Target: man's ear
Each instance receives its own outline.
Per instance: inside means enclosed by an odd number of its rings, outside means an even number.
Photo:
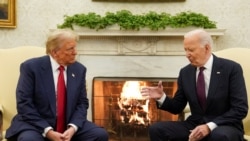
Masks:
[[[56,54],[57,51],[56,50],[52,50],[51,53],[52,56],[57,56],[57,52]]]
[[[208,43],[207,45],[206,43],[205,48],[207,51],[211,51],[211,47]]]

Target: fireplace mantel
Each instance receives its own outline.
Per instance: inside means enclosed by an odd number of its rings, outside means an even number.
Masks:
[[[80,37],[103,37],[122,36],[130,36],[134,37],[141,36],[146,36],[153,37],[151,36],[164,37],[183,37],[185,33],[193,29],[189,28],[177,29],[170,28],[165,30],[154,31],[146,29],[144,29],[137,31],[126,30],[108,29],[101,29],[97,31],[92,29],[86,29],[80,30],[82,29],[78,29],[74,30],[79,34]],[[211,34],[211,36],[216,38],[224,35],[225,29],[206,29],[207,32]]]
[[[178,29],[174,29],[173,28],[169,29],[156,31],[148,30],[131,31],[114,29],[105,29],[97,31],[92,29],[74,29],[80,35],[80,41],[78,47],[78,54],[83,55],[137,55],[141,56],[150,55],[156,56],[167,55],[183,55],[185,54],[182,43],[184,34],[192,29],[188,28]],[[218,37],[223,36],[225,32],[225,29],[207,29],[206,31],[211,34],[214,41],[214,50],[216,50],[217,41]]]

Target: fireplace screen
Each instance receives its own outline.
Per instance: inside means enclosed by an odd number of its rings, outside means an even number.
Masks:
[[[122,78],[118,77],[112,78],[108,77],[97,77],[93,79],[93,95],[92,99],[93,107],[93,122],[100,126],[104,127],[109,133],[110,141],[149,141],[148,133],[148,129],[149,125],[155,122],[161,121],[174,120],[178,120],[178,116],[168,113],[168,112],[157,109],[156,104],[154,100],[147,100],[141,96],[140,91],[143,86],[157,86],[159,80],[163,80],[164,91],[168,96],[172,97],[177,88],[177,84],[176,79],[167,78],[163,79],[155,78]]]

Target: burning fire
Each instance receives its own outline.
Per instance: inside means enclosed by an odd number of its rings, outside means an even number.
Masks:
[[[140,94],[141,87],[145,86],[145,83],[138,81],[126,81],[122,89],[122,91],[120,97],[119,99],[118,97],[118,105],[120,109],[120,118],[122,123],[128,123],[140,125],[149,125],[150,123],[149,112],[148,108],[149,102],[149,100],[142,97],[141,92]]]

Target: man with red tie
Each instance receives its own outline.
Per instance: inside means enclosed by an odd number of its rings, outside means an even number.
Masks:
[[[236,62],[218,57],[212,54],[212,50],[213,42],[211,37],[204,29],[197,29],[187,33],[184,37],[184,49],[186,53],[186,56],[191,63],[180,70],[177,82],[178,84],[178,88],[173,98],[167,97],[164,93],[162,84],[160,81],[157,87],[146,87],[141,90],[142,95],[156,100],[158,108],[176,114],[182,112],[186,105],[189,103],[191,114],[185,121],[165,121],[156,123],[150,126],[149,131],[151,141],[243,141],[244,130],[242,121],[247,114],[248,110],[247,94],[241,66]]]
[[[22,63],[20,67],[20,75],[16,90],[17,104],[17,115],[14,117],[12,122],[6,133],[6,138],[10,140],[25,141],[103,141],[108,141],[108,134],[104,129],[87,120],[87,111],[89,104],[87,98],[85,76],[86,78],[86,67],[75,60],[76,54],[76,47],[79,36],[70,30],[56,30],[50,34],[46,43],[46,51],[47,55],[40,57],[30,59]]]

